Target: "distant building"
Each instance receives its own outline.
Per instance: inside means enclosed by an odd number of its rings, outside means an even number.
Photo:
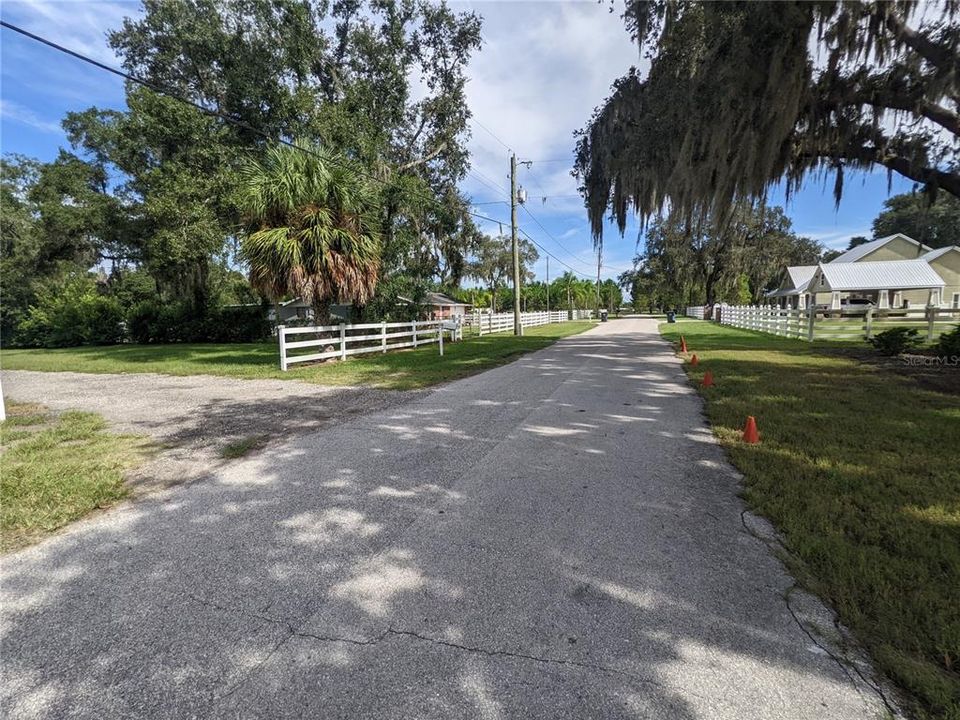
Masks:
[[[902,234],[895,234],[856,246],[829,262],[810,266],[794,266],[786,268],[779,288],[767,294],[768,298],[784,307],[805,308],[812,302],[820,306],[837,309],[871,304],[881,309],[932,306],[960,309],[960,247],[951,246],[934,250]]]
[[[418,304],[424,309],[425,319],[436,320],[449,319],[453,317],[463,316],[470,312],[471,304],[459,301],[437,292],[426,292],[423,302]],[[399,300],[406,303],[414,304],[412,300],[400,296]]]

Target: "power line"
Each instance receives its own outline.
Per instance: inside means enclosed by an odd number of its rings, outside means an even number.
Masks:
[[[323,159],[328,162],[354,171],[358,174],[383,184],[388,182],[361,169],[346,164],[334,158],[325,157],[311,149],[282,138],[276,138],[240,119],[214,109],[208,108],[197,102],[181,96],[169,89],[96,60],[4,20],[0,20],[0,26],[5,28],[97,68],[144,87],[156,93],[193,107],[208,116],[216,117],[261,137],[270,142],[275,142],[297,150]],[[523,228],[518,228],[522,234],[548,255],[575,273],[590,278],[586,274],[578,271],[554,255],[535,240]],[[503,226],[506,222],[467,210],[465,214]],[[563,247],[546,229],[527,208],[528,213],[554,242]],[[433,196],[417,194],[421,198],[433,203],[438,207],[442,204]],[[508,146],[477,121],[475,122],[481,127],[486,130],[505,147]],[[569,255],[575,256],[564,248]],[[483,175],[476,171],[477,176]]]
[[[299,151],[321,158],[326,161],[344,168],[350,169],[367,178],[383,184],[387,181],[361,169],[346,164],[334,158],[325,157],[311,149],[282,138],[276,138],[240,119],[214,109],[208,108],[199,103],[179,95],[167,88],[108,65],[24,29],[4,20],[0,20],[1,26],[76,59],[146,88],[153,92],[190,106],[209,116],[218,118],[257,135],[271,142],[276,142]],[[417,193],[413,194],[440,207],[441,203],[433,196]],[[477,213],[466,211],[471,216],[498,223],[502,222]]]
[[[592,268],[593,262],[589,263],[580,259],[551,234],[535,215],[524,205],[522,205],[525,211],[551,240],[579,263],[590,265]],[[603,264],[602,267],[608,270],[616,272],[626,272],[627,270],[620,268],[610,266]]]
[[[494,133],[488,128],[475,118],[471,116],[470,121],[474,123],[488,134],[502,146],[510,152],[512,152],[512,148],[508,145],[502,140]]]
[[[518,228],[519,232],[521,233],[536,246],[539,248],[549,256],[574,273],[582,276],[588,279],[593,280],[592,276],[577,270],[559,258],[548,250],[527,233],[526,231],[519,227]]]

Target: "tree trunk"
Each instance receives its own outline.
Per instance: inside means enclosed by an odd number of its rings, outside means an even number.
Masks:
[[[315,325],[326,325],[330,324],[330,311],[331,303],[329,299],[315,299],[312,305],[314,316],[314,321]]]

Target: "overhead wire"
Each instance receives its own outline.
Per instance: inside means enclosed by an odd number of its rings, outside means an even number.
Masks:
[[[243,120],[179,95],[171,89],[106,64],[0,18],[0,26],[99,69],[146,88],[153,92],[190,106],[210,117],[216,117],[265,139],[316,156],[341,167],[352,169],[360,175],[383,184],[388,182],[368,172],[339,161],[335,158],[325,157],[309,148],[283,138],[277,138]],[[521,228],[517,228],[523,235],[552,258],[575,273],[590,278],[587,274],[577,270],[553,254]],[[572,257],[576,257],[553,237],[533,214],[526,208],[527,212],[535,221],[548,237]],[[501,227],[509,222],[467,210],[467,215],[498,224]],[[509,150],[510,148],[491,131],[474,119],[475,123],[487,132]],[[423,199],[433,203],[439,207],[441,203],[433,196],[414,193]],[[470,170],[467,174],[475,174],[480,177],[487,177],[478,171]],[[508,192],[501,185],[501,191]]]

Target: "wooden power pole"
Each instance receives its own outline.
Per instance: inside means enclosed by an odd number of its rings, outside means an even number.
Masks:
[[[510,176],[511,186],[511,231],[513,268],[514,312],[514,333],[517,337],[522,334],[520,299],[520,265],[517,229],[517,217],[516,154],[511,154]]]

